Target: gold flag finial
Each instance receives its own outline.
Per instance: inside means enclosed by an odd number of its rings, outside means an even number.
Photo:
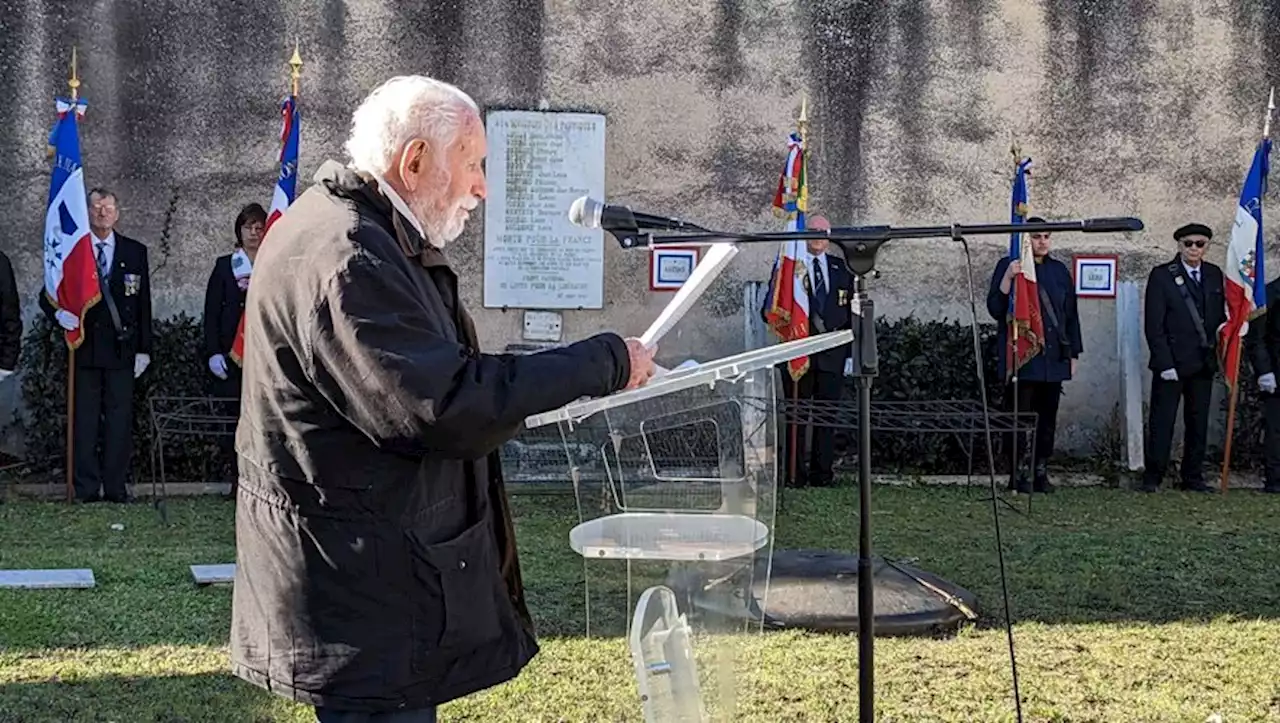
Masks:
[[[1271,86],[1266,118],[1264,122],[1264,127],[1263,134],[1264,138],[1269,136],[1272,113],[1276,107],[1274,97],[1274,86]]]
[[[301,68],[303,63],[299,52],[300,40],[295,38],[295,47],[289,63],[291,67],[291,71],[290,75],[292,86],[292,94],[296,97],[299,93],[299,81],[301,73]]]
[[[807,104],[807,95],[802,95],[802,102],[800,114],[797,120],[798,131],[802,142],[806,141],[809,122]]]
[[[78,99],[78,90],[80,83],[77,72],[77,49],[73,45],[70,67],[70,77],[68,81],[68,85],[70,89],[70,97],[73,102]]]
[[[1015,137],[1011,142],[1010,151],[1014,161],[1015,166],[1019,164],[1022,159],[1020,147]]]

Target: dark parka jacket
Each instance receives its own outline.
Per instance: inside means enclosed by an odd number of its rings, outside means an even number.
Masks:
[[[583,396],[602,396],[623,388],[630,374],[626,345],[617,335],[605,334],[555,350],[520,356],[481,354],[471,320],[458,301],[457,278],[440,251],[426,243],[367,178],[330,161],[264,240],[247,300],[243,397],[237,436],[240,478],[236,517],[237,565],[233,597],[231,658],[234,674],[268,690],[313,705],[361,711],[412,709],[436,705],[512,679],[538,650],[525,602],[497,450],[531,414],[551,410]]]

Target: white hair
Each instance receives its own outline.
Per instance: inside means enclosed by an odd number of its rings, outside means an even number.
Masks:
[[[396,164],[398,154],[408,142],[416,138],[422,138],[430,142],[435,150],[441,151],[454,142],[470,113],[479,114],[479,107],[470,96],[455,86],[429,77],[413,75],[393,77],[374,90],[353,113],[350,134],[344,147],[355,170],[384,175]]]

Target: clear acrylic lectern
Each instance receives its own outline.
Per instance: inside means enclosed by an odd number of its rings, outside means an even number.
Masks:
[[[637,677],[639,694],[647,721],[678,722],[733,719],[738,691],[737,638],[763,617],[733,612],[756,602],[748,592],[758,555],[771,558],[777,490],[777,434],[774,402],[779,375],[776,365],[853,341],[849,330],[818,335],[668,372],[641,387],[602,398],[584,400],[526,420],[529,429],[556,423],[561,432],[578,509],[578,524],[570,531],[569,544],[584,560],[587,632],[626,636]],[[696,593],[700,612],[694,620],[688,598]]]

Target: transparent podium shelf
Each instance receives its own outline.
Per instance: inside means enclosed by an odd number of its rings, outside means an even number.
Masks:
[[[734,514],[660,513],[626,512],[588,520],[574,527],[570,533],[570,545],[574,551],[587,558],[616,559],[638,559],[680,561],[724,561],[751,555],[769,541],[769,529],[764,523],[751,517]]]
[[[803,356],[812,355],[843,344],[850,344],[854,338],[851,329],[817,335],[746,352],[682,369],[673,370],[652,379],[642,387],[624,391],[605,397],[581,400],[552,411],[527,417],[525,426],[530,429],[560,422],[573,422],[603,411],[630,405],[702,385],[712,385],[720,381],[737,379],[751,372],[767,368]]]

